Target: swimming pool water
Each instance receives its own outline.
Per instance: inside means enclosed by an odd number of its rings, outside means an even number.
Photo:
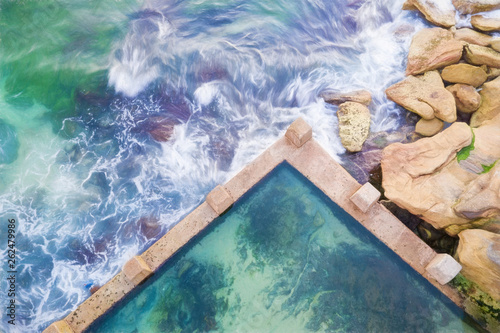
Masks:
[[[310,332],[476,332],[463,319],[463,313],[426,281],[350,216],[289,165],[282,164],[246,195],[225,215],[215,220],[211,226],[176,255],[149,280],[130,295],[108,315],[90,328],[88,332],[201,332],[214,331],[237,332]]]

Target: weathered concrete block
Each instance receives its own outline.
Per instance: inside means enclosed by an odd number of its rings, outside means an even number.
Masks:
[[[129,260],[124,266],[122,270],[127,279],[131,281],[134,285],[138,285],[154,273],[146,263],[142,257],[138,256],[135,256]]]
[[[75,333],[65,320],[61,320],[53,323],[42,332],[44,333]]]
[[[369,183],[366,183],[349,198],[362,212],[366,213],[373,204],[379,200],[381,194],[374,186]]]
[[[426,271],[435,279],[441,284],[444,285],[450,281],[461,271],[462,267],[454,258],[447,254],[437,254],[426,267]]]
[[[234,201],[233,199],[225,189],[225,188],[219,185],[211,191],[207,196],[206,201],[215,212],[220,215],[230,208],[233,205]]]
[[[301,147],[307,141],[312,138],[312,129],[310,125],[303,119],[299,117],[299,118],[294,121],[289,127],[286,132],[285,136],[297,147]]]

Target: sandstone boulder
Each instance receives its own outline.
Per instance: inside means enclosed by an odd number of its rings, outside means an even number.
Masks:
[[[434,118],[430,120],[422,119],[420,119],[417,123],[415,128],[415,132],[423,136],[427,137],[432,136],[436,134],[442,130],[444,126],[444,122],[438,119],[438,118]]]
[[[370,125],[370,111],[364,104],[353,102],[345,102],[339,106],[337,113],[339,121],[339,134],[342,144],[348,151],[353,152],[361,151],[362,147],[368,136]]]
[[[494,38],[486,34],[481,33],[471,29],[467,28],[456,29],[452,28],[451,31],[453,32],[455,39],[466,42],[472,44],[483,46],[489,46],[493,39]]]
[[[492,296],[496,301],[500,301],[500,235],[487,231],[475,229],[461,231],[459,235],[459,243],[456,254],[456,258],[462,266],[462,274],[467,278],[473,281],[485,292]]]
[[[430,0],[407,0],[403,5],[403,9],[408,10],[418,10],[424,15],[427,20],[436,25],[448,28],[454,26],[456,22],[455,19],[455,9],[450,2],[449,6],[446,2]]]
[[[491,67],[500,68],[500,53],[490,48],[472,44],[465,45],[465,58],[468,63],[475,65],[486,65]]]
[[[383,175],[383,186],[386,196],[399,206],[420,217],[438,229],[443,229],[452,236],[467,228],[476,227],[486,227],[500,219],[499,181],[494,177],[500,177],[499,167],[495,163],[500,157],[500,115],[473,130],[464,123],[455,123],[440,133],[431,138],[425,138],[410,144],[393,144],[384,149],[381,163]]]
[[[498,52],[500,52],[500,38],[496,38],[498,39],[493,39],[490,44],[491,48]]]
[[[391,86],[385,90],[389,99],[402,106],[410,111],[418,114],[423,118],[429,120],[435,117],[447,122],[454,122],[456,119],[456,109],[455,100],[452,94],[445,89],[441,77],[437,71],[432,71],[420,76],[409,76],[404,80]]]
[[[489,80],[495,79],[496,77],[500,76],[500,68],[489,67],[485,65],[481,66],[486,73],[487,73],[488,79]]]
[[[463,63],[448,66],[444,68],[441,74],[442,79],[449,82],[454,83],[458,83],[470,85],[476,87],[480,86],[486,81],[488,77],[485,71],[480,67],[475,66]]]
[[[496,18],[493,18],[485,17],[481,15],[475,15],[471,17],[471,25],[475,28],[482,31],[491,31],[500,30],[500,19]]]
[[[456,84],[447,87],[446,89],[452,93],[455,99],[457,110],[461,112],[467,113],[471,113],[477,110],[481,103],[481,97],[474,87],[470,85],[460,84]]]
[[[454,208],[457,214],[458,215],[463,216],[469,219],[486,218],[500,216],[500,164],[497,164],[495,160],[491,165],[481,165],[484,173],[481,173],[475,181],[471,183],[460,196],[457,203]]]
[[[461,59],[464,43],[453,38],[453,33],[447,30],[440,28],[430,28],[424,29],[415,34],[412,40],[408,56],[408,61],[406,71],[406,75],[413,75],[422,73],[456,63]]]
[[[325,90],[320,95],[327,103],[335,105],[339,105],[346,102],[355,102],[360,103],[366,105],[370,105],[372,98],[370,92],[365,90],[359,90],[345,93],[337,92],[329,90]]]
[[[500,0],[452,0],[453,4],[458,11],[463,14],[473,14],[481,12],[490,11],[500,8]]]
[[[477,111],[473,115],[470,122],[472,127],[477,127],[486,121],[493,118],[500,113],[500,77],[498,77],[492,81],[485,83],[482,87],[482,89],[479,94],[480,94],[482,101],[481,105]]]

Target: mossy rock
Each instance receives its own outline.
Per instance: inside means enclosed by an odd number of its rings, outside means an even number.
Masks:
[[[457,289],[464,298],[463,306],[466,312],[485,328],[491,332],[500,332],[500,302],[496,301],[489,295],[480,289],[477,284],[467,279],[463,275],[459,274],[451,281],[451,285]]]

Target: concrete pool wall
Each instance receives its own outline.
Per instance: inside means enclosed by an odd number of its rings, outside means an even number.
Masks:
[[[84,331],[97,319],[103,315],[135,288],[149,277],[181,248],[219,216],[231,208],[232,204],[236,201],[276,167],[285,161],[301,173],[330,198],[397,254],[414,269],[461,308],[462,301],[457,291],[446,285],[460,270],[460,266],[450,255],[438,254],[426,244],[382,205],[377,202],[381,194],[369,183],[361,185],[320,146],[312,137],[312,128],[300,117],[288,128],[287,133],[224,185],[219,185],[207,195],[206,200],[143,253],[130,259],[116,276],[98,290],[65,318],[50,325],[44,332],[48,333],[63,332],[67,333]]]

